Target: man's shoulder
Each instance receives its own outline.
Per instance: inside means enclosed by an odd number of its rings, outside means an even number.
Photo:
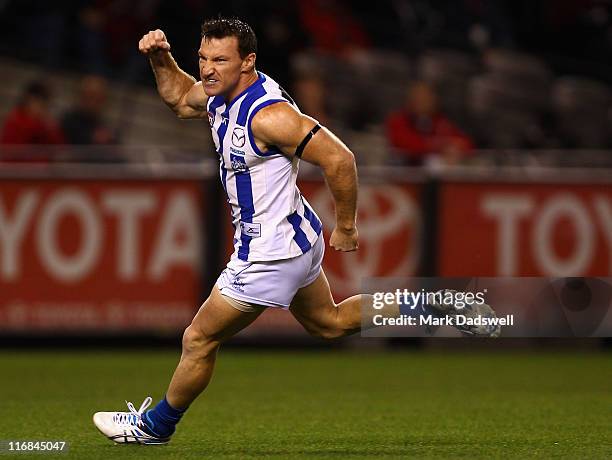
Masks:
[[[251,120],[251,128],[255,131],[264,131],[277,130],[281,127],[289,127],[293,124],[299,123],[300,112],[287,101],[283,100],[276,101],[272,101],[259,109],[253,116]]]

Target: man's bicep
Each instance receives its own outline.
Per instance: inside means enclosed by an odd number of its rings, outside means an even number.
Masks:
[[[350,150],[341,140],[325,127],[321,127],[307,142],[303,147],[301,154],[301,159],[324,168],[328,166],[332,166],[340,161],[348,160],[352,161],[354,157]]]
[[[290,104],[275,104],[270,107],[270,111],[265,119],[266,131],[271,138],[270,145],[275,145],[286,155],[291,158],[296,155],[308,162],[323,167],[332,166],[338,162],[354,158],[352,153],[345,144],[328,129],[320,126],[317,120],[300,112]]]

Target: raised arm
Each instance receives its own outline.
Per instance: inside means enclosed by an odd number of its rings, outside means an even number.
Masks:
[[[319,129],[306,145],[300,158],[321,167],[335,202],[336,218],[336,226],[330,239],[330,245],[339,251],[355,251],[358,246],[358,234],[356,224],[357,196],[357,174],[354,156],[347,146],[326,128]],[[251,125],[256,142],[265,150],[267,146],[277,146],[286,156],[293,157],[298,147],[311,130],[317,125],[317,121],[301,113],[288,103],[276,103],[262,109],[254,117]]]
[[[207,97],[202,87],[201,82],[197,82],[195,78],[180,69],[170,52],[170,46],[163,31],[158,29],[143,36],[139,43],[139,51],[148,57],[154,73],[159,94],[165,103],[176,113],[179,118],[206,118],[206,111]]]

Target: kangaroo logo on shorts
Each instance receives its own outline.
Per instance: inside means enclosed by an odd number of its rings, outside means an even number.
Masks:
[[[232,133],[231,139],[233,145],[239,148],[243,147],[245,145],[246,137],[244,130],[244,128],[240,127],[235,127]]]
[[[240,279],[240,275],[237,275],[232,282],[233,287],[238,291],[240,292],[244,292],[244,284],[242,280]]]

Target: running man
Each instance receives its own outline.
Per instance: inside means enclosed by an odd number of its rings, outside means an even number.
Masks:
[[[182,119],[208,119],[220,164],[220,177],[231,207],[234,229],[234,253],[209,296],[184,332],[181,357],[164,398],[152,409],[145,412],[153,400],[148,396],[138,410],[128,402],[129,412],[99,412],[94,415],[94,423],[105,436],[118,443],[163,444],[168,442],[183,414],[209,383],[220,344],[250,324],[268,307],[288,309],[311,335],[331,339],[358,332],[361,324],[361,302],[371,302],[368,296],[355,295],[335,305],[325,274],[321,267],[324,251],[321,221],[295,185],[300,158],[320,167],[335,201],[336,223],[328,244],[337,251],[355,251],[358,247],[358,233],[356,225],[357,191],[357,173],[353,154],[338,138],[312,118],[301,113],[289,96],[273,79],[255,69],[257,46],[256,37],[250,26],[240,20],[218,18],[203,23],[199,57],[200,82],[181,70],[170,53],[171,46],[162,30],[151,31],[140,40],[139,49],[150,60],[161,99]]]

